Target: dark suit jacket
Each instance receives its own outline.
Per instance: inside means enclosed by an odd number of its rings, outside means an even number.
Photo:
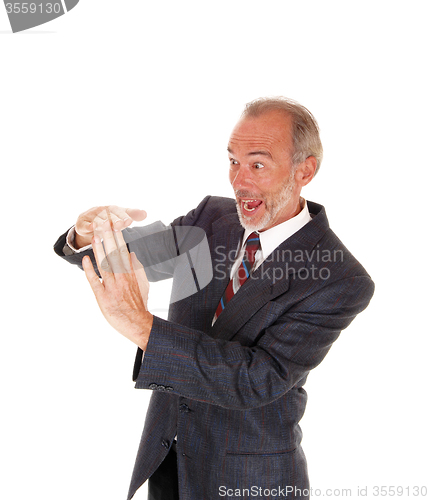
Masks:
[[[153,390],[129,491],[129,499],[162,463],[177,433],[178,466],[180,498],[190,500],[212,500],[240,492],[242,496],[254,497],[259,488],[273,490],[271,495],[263,498],[282,498],[287,487],[288,498],[307,498],[308,479],[305,457],[301,448],[301,430],[298,424],[305,410],[307,396],[303,386],[310,370],[320,363],[342,330],[368,305],[373,293],[373,281],[331,230],[323,207],[308,201],[312,220],[278,247],[236,294],[212,327],[212,318],[229,278],[229,270],[234,260],[234,250],[238,247],[244,231],[239,223],[234,200],[207,196],[195,210],[173,222],[171,226],[194,226],[202,228],[207,236],[213,262],[213,280],[195,294],[171,304],[168,321],[155,317],[143,364],[140,349],[136,359],[134,378],[138,389]],[[64,236],[57,241],[56,250],[61,256]],[[80,256],[65,257],[76,264],[81,260]]]

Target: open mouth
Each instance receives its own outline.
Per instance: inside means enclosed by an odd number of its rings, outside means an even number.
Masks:
[[[263,200],[253,199],[241,199],[240,202],[241,207],[243,215],[253,215],[253,213],[257,211],[263,204]]]

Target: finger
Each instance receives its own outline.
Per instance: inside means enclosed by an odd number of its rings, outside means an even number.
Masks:
[[[117,229],[122,229],[128,226],[132,223],[132,219],[128,217],[124,210],[123,211],[124,215],[120,214],[120,216],[110,210],[110,207],[107,207],[102,211],[94,218],[92,226],[95,232],[100,232],[100,230],[107,220],[109,220],[112,228]],[[126,221],[123,221],[125,217]]]
[[[112,222],[115,228],[122,229],[131,225],[133,221],[142,221],[147,217],[147,213],[143,210],[137,209],[119,207],[115,205],[110,205],[108,206],[98,206],[90,209],[80,215],[76,224],[76,229],[79,234],[86,235],[92,233],[96,228],[96,227],[101,225],[108,219],[107,208],[110,212]]]
[[[94,234],[98,234],[100,238],[104,238],[103,233],[111,228],[115,229],[123,227],[123,221],[109,211],[110,210],[106,207],[107,208],[97,215],[93,222],[93,228]]]
[[[141,264],[136,255],[135,252],[131,252],[130,255],[131,262],[132,268],[133,269],[135,273],[140,272],[142,269],[144,273],[145,278],[146,277],[146,273],[145,273],[143,265]]]
[[[112,215],[110,211],[110,207],[107,207],[106,212],[110,223],[110,227],[106,228],[106,237],[110,239],[110,229],[112,229],[112,233],[113,237],[116,247],[113,246],[113,254],[112,257],[116,258],[116,254],[118,254],[118,262],[113,263],[118,265],[118,269],[114,268],[114,272],[131,272],[130,259],[128,249],[123,238],[121,230],[115,229],[113,223],[112,219]],[[105,247],[109,244],[110,240],[107,240]],[[107,226],[106,222],[103,227]],[[120,264],[123,264],[121,269]],[[113,240],[111,240],[112,244],[113,245]],[[109,259],[109,253],[108,256]]]
[[[89,256],[85,256],[82,261],[83,268],[87,279],[94,293],[97,298],[104,292],[104,285],[100,281],[95,271]]]
[[[86,220],[90,220],[89,221],[93,220],[95,216],[101,212],[106,209],[106,206],[95,206],[84,212],[79,216]]]
[[[135,253],[133,251],[130,255],[130,259],[133,270],[136,277],[139,288],[144,304],[147,310],[147,305],[149,289],[149,282],[143,266],[138,260]]]
[[[130,261],[130,256],[127,245],[125,241],[121,230],[115,229],[113,233],[115,238],[122,264],[126,272],[132,272],[132,267]]]
[[[112,221],[112,227],[115,229],[122,229],[130,225],[133,221],[127,213],[125,208],[120,207],[113,205],[109,205],[111,206],[107,207],[109,213]]]
[[[92,222],[93,228],[95,232],[98,228],[98,230],[102,227],[105,222],[109,220],[108,212],[107,211],[107,207],[104,207],[103,210],[98,213],[94,218]]]
[[[101,239],[98,235],[94,235],[92,243],[93,247],[93,251],[100,274],[105,283],[108,284],[113,281],[114,281],[114,277],[110,263],[106,256]]]
[[[126,268],[122,259],[120,250],[109,220],[107,220],[101,227],[101,234],[103,241],[105,256],[111,269],[112,273],[125,273],[127,269]],[[129,270],[129,263],[127,266]]]
[[[132,220],[128,216],[123,208],[111,205],[106,208],[107,216],[111,223],[112,229],[123,229],[125,226],[125,219],[128,225],[132,223]]]
[[[106,208],[102,206],[94,207],[79,215],[75,227],[77,233],[83,236],[90,234],[93,230],[92,224],[97,215],[103,211]]]
[[[126,212],[134,221],[143,221],[147,216],[147,214],[145,210],[135,209],[128,208],[127,207]]]
[[[115,229],[122,229],[131,225],[133,221],[140,221],[144,220],[147,216],[146,212],[143,210],[127,208],[120,207],[112,205],[108,207],[108,208],[112,216],[112,221]]]

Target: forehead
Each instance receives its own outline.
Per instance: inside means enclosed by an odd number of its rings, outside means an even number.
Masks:
[[[291,118],[282,111],[274,110],[263,114],[257,117],[246,117],[241,119],[237,124],[231,134],[228,146],[229,151],[241,150],[245,150],[257,148],[265,148],[274,152],[279,148],[284,151],[285,147],[289,151],[292,147],[292,127]]]

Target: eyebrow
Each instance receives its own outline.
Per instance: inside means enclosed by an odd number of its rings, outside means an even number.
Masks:
[[[263,150],[259,150],[255,151],[250,151],[252,152],[248,153],[248,156],[253,156],[260,155],[268,157],[272,159],[272,155],[267,151]],[[231,154],[233,155],[234,154],[231,148],[227,147],[227,151]]]
[[[272,158],[271,154],[267,151],[266,151],[260,150],[262,151],[254,151],[249,153],[249,156],[254,156],[259,155],[266,156],[270,158]]]

